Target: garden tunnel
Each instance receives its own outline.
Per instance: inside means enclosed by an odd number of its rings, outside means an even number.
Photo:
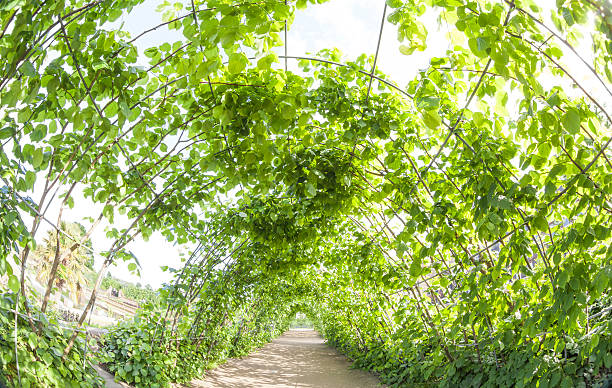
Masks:
[[[116,22],[144,0],[0,1],[0,240],[0,274],[3,291],[0,309],[0,381],[11,386],[99,386],[82,331],[95,304],[97,290],[111,263],[134,260],[129,243],[160,232],[167,240],[189,247],[189,256],[161,294],[161,302],[143,308],[136,317],[112,330],[102,341],[106,365],[121,380],[147,388],[195,378],[214,362],[246,353],[284,331],[295,312],[305,312],[326,339],[362,367],[376,372],[388,386],[590,387],[605,383],[612,369],[611,216],[612,5],[606,0],[564,0],[543,4],[527,0],[391,0],[370,2],[383,19],[372,31],[377,50],[349,60],[332,48],[313,54],[289,55],[287,36],[295,17],[325,0],[193,0],[162,3],[163,21],[132,35]],[[93,253],[102,259],[91,297],[72,328],[63,328],[47,311],[58,273],[100,224],[113,244]],[[397,29],[399,55],[428,57],[428,65],[402,86],[378,68],[383,27]],[[34,293],[25,274],[42,230],[51,227],[58,240],[45,292]],[[87,234],[60,249],[62,215],[76,205],[87,219]],[[160,28],[181,35],[179,40],[158,42],[145,49],[139,42]],[[446,49],[439,55],[428,55],[432,34],[442,38]]]

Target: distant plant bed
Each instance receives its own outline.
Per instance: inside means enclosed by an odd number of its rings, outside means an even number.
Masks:
[[[111,288],[120,291],[125,298],[131,299],[140,303],[151,303],[155,304],[159,302],[159,294],[149,286],[142,287],[138,284],[136,285],[113,277],[109,275],[104,278],[101,285],[102,289],[107,290]]]
[[[18,315],[17,341],[15,345],[15,295],[11,293],[0,294],[0,369],[4,383],[11,387],[35,388],[42,387],[73,387],[77,388],[104,387],[104,383],[92,366],[91,353],[86,353],[85,340],[83,336],[79,335],[73,350],[62,360],[63,351],[67,345],[72,331],[59,327],[57,321],[35,311],[31,311],[38,321],[33,321],[33,328],[25,317]],[[19,362],[15,363],[15,355],[17,351]],[[20,303],[20,311],[24,310],[23,303]]]
[[[60,319],[67,322],[78,322],[79,314],[73,311],[72,311],[62,308],[58,308],[56,312],[59,316],[59,320]]]

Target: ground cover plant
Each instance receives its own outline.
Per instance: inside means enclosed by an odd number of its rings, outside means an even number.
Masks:
[[[10,387],[34,383],[33,370],[46,362],[48,376],[92,379],[88,367],[64,370],[81,359],[82,345],[78,332],[67,338],[44,321],[30,326],[28,317],[45,316],[49,296],[61,277],[60,264],[87,245],[88,235],[103,223],[111,245],[94,253],[99,260],[90,300],[76,322],[84,327],[109,266],[123,259],[133,271],[140,265],[129,249],[131,242],[158,234],[190,252],[170,283],[158,293],[159,302],[111,331],[104,340],[105,364],[119,379],[141,386],[163,386],[192,378],[229,357],[244,355],[287,328],[297,312],[305,313],[330,342],[361,366],[377,373],[390,386],[590,387],[605,382],[612,367],[611,244],[612,5],[606,0],[560,0],[543,4],[528,0],[391,0],[375,2],[383,17],[372,35],[378,49],[355,58],[345,58],[336,47],[303,56],[288,55],[286,35],[298,13],[324,0],[213,0],[165,2],[159,6],[164,21],[132,35],[117,22],[142,0],[10,1],[0,3],[0,285],[12,294],[2,318],[1,363]],[[428,64],[402,86],[379,70],[378,51],[384,26],[397,28],[397,56],[428,56]],[[56,247],[46,246],[48,290],[40,296],[30,292],[25,267],[45,235]],[[64,212],[75,206],[94,212],[82,221],[86,232],[71,235],[61,228]],[[143,38],[163,27],[180,37],[143,47]],[[35,351],[29,341],[47,343],[59,352],[50,358]],[[434,55],[428,49],[432,34],[445,41],[444,50]],[[62,386],[51,377],[47,384]]]
[[[48,319],[44,314],[37,314],[33,311],[36,321],[30,321],[26,315],[20,315],[15,322],[14,313],[16,295],[12,293],[2,293],[0,297],[0,365],[3,383],[21,381],[21,387],[45,387],[50,386],[75,387],[103,387],[103,382],[91,365],[94,359],[85,342],[85,335],[79,335],[75,348],[68,357],[63,357],[63,350],[70,339],[72,331],[59,325],[56,319]],[[15,331],[18,335],[15,343]]]

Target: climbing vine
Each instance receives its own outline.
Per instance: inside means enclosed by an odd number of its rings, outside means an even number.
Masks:
[[[612,368],[610,288],[612,274],[610,113],[612,97],[612,7],[607,0],[560,0],[544,5],[528,0],[431,0],[378,2],[384,16],[380,27],[390,23],[398,30],[398,55],[425,55],[436,28],[425,21],[435,16],[448,47],[402,87],[379,70],[378,51],[349,60],[332,47],[310,56],[281,55],[285,33],[300,10],[324,1],[220,0],[164,2],[162,23],[133,36],[116,23],[142,1],[131,0],[10,1],[0,4],[0,278],[16,296],[5,318],[0,350],[9,385],[25,384],[23,368],[49,366],[61,371],[62,364],[35,356],[30,342],[50,332],[43,318],[59,264],[85,245],[91,232],[105,223],[110,245],[95,254],[102,259],[90,301],[78,318],[77,329],[85,324],[108,266],[122,259],[137,267],[128,244],[160,232],[166,239],[188,247],[189,255],[160,295],[160,304],[144,310],[132,321],[113,329],[103,341],[105,366],[118,378],[142,386],[162,386],[194,377],[225,358],[244,354],[286,329],[295,311],[306,312],[329,341],[392,386],[590,386],[605,378]],[[60,235],[64,209],[94,203],[83,237],[72,237],[73,247],[52,256],[49,285],[42,299],[30,290],[26,276],[29,260],[44,229]],[[79,359],[81,350],[78,331],[61,341],[61,360]],[[144,47],[141,39],[161,27],[177,32],[182,38]],[[9,335],[10,318],[18,329]]]

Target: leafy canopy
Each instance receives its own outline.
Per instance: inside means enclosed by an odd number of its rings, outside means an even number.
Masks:
[[[166,291],[167,311],[154,335],[176,336],[200,358],[199,342],[189,339],[215,327],[240,328],[246,314],[262,315],[249,333],[266,333],[265,323],[286,324],[285,315],[304,309],[332,342],[394,385],[427,382],[447,387],[467,382],[475,386],[570,386],[589,383],[612,366],[609,305],[612,249],[610,227],[612,175],[609,103],[612,93],[612,17],[607,0],[560,0],[544,8],[532,1],[387,0],[384,4],[388,21],[397,27],[399,55],[422,56],[433,28],[424,24],[428,15],[436,15],[448,40],[448,48],[402,88],[377,69],[374,57],[364,55],[347,62],[335,48],[299,59],[278,56],[286,24],[289,29],[298,9],[323,1],[218,0],[163,3],[164,25],[181,33],[184,39],[138,50],[138,38],[110,25],[140,2],[131,0],[30,2],[16,0],[0,4],[0,126],[2,187],[2,223],[0,268],[12,290],[26,292],[4,258],[11,253],[24,265],[47,204],[57,200],[62,208],[74,206],[75,187],[103,210],[91,220],[105,219],[112,225],[106,233],[115,242],[101,254],[106,258],[97,283],[113,260],[133,258],[125,248],[137,236],[148,238],[157,230],[168,240],[197,247]],[[24,212],[35,216],[31,232],[20,221]],[[35,183],[46,187],[38,200],[29,199]],[[298,60],[299,71],[284,70],[284,60]],[[137,372],[121,369],[121,378],[142,379]]]

